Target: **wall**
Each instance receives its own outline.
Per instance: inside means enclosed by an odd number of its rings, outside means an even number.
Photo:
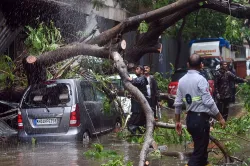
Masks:
[[[22,29],[22,27],[17,28],[13,28],[7,25],[6,22],[7,22],[6,19],[3,14],[0,8],[0,54],[6,51],[6,50],[9,46],[14,40],[15,38],[19,33]]]
[[[156,54],[149,54],[142,57],[140,61],[140,64],[147,64],[151,65],[152,71],[152,72],[156,72],[167,73],[171,72],[171,67],[170,63],[175,64],[175,60],[177,52],[177,43],[176,39],[171,38],[167,39],[168,38],[162,38],[161,41],[163,47],[162,51],[162,55]],[[186,68],[187,61],[189,56],[189,48],[188,43],[182,41],[181,44],[181,49],[179,63],[177,68]]]

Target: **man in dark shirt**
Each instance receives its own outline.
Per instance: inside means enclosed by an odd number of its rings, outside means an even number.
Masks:
[[[227,63],[226,61],[222,61],[220,65],[220,69],[217,72],[215,78],[215,90],[216,96],[218,103],[218,107],[225,120],[227,120],[229,109],[229,105],[231,101],[232,96],[232,92],[230,84],[232,81],[239,83],[247,82],[248,81],[241,78],[240,78],[233,74],[232,72],[228,71]]]
[[[159,98],[159,94],[157,81],[155,79],[153,75],[150,75],[150,66],[148,65],[144,65],[144,70],[145,70],[144,74],[147,79],[148,83],[147,88],[147,95],[146,97],[154,113],[154,116],[155,120],[158,120],[158,118],[156,114],[156,108],[158,104]]]
[[[144,126],[146,122],[145,114],[144,113],[139,102],[134,98],[132,96],[131,103],[131,110],[132,114],[128,122],[128,130],[133,134],[135,134],[137,129],[139,129],[139,126]],[[128,78],[130,82],[142,92],[144,96],[147,96],[147,90],[146,85],[147,87],[148,82],[145,76],[144,75],[144,70],[143,66],[140,66],[136,67],[135,73],[137,76],[137,78],[133,78],[133,79],[130,77]]]

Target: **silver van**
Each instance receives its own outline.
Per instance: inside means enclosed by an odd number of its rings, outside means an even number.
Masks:
[[[74,140],[83,141],[83,143],[88,143],[91,137],[104,132],[110,131],[116,127],[120,127],[122,123],[120,111],[118,109],[115,105],[114,101],[110,100],[110,110],[104,110],[104,101],[105,95],[101,89],[101,84],[97,82],[73,79],[61,79],[48,81],[36,85],[32,85],[26,90],[20,103],[17,120],[18,122],[18,136],[20,140],[29,141],[34,138],[38,141],[67,141]]]

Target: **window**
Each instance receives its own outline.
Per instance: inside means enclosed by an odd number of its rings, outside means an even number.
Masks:
[[[96,97],[97,101],[103,101],[105,97],[105,95],[102,91],[97,88],[96,89]]]
[[[70,95],[70,85],[65,83],[55,83],[51,84],[42,84],[32,85],[29,90],[26,96],[25,97],[24,102],[22,107],[27,107],[25,108],[34,107],[46,107],[44,106],[53,107],[64,106],[68,106],[72,105],[70,103],[71,100]]]
[[[95,93],[92,85],[89,84],[84,82],[82,82],[80,83],[81,89],[81,91],[83,95],[84,101],[96,101],[95,98]]]

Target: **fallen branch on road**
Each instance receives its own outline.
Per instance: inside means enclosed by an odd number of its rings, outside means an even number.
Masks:
[[[175,129],[175,124],[160,122],[155,122],[155,126],[158,127],[170,129]],[[182,125],[183,128],[186,128],[186,125]]]

